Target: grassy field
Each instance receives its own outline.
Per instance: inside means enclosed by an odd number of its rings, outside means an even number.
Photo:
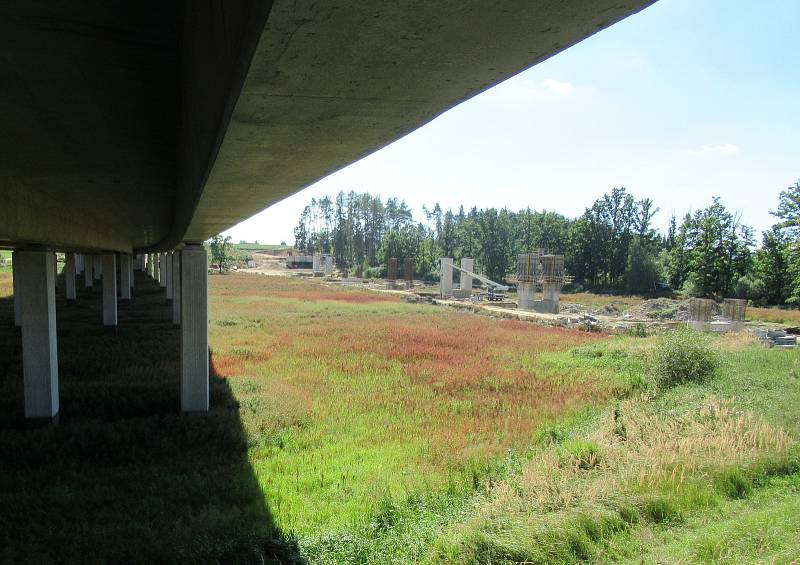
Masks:
[[[287,252],[292,250],[293,246],[289,245],[271,244],[243,243],[236,243],[238,244],[233,244],[236,249],[241,251],[258,252]]]
[[[562,295],[562,301],[566,302],[582,304],[591,308],[600,308],[607,305],[615,305],[621,311],[634,306],[641,304],[645,299],[639,296],[630,296],[603,294],[599,294],[587,292],[579,293],[566,293]]]
[[[599,336],[573,331],[548,329],[516,322],[494,320],[403,303],[396,296],[349,290],[299,279],[241,276],[212,278],[211,339],[215,372],[229,380],[243,407],[242,418],[250,438],[253,467],[280,526],[301,535],[363,522],[374,512],[376,500],[403,498],[407,493],[439,490],[463,474],[483,474],[506,450],[523,448],[543,422],[550,421],[615,395],[625,380],[602,372],[575,373],[549,355],[579,344],[598,342]]]
[[[535,563],[613,560],[652,563],[790,561],[800,555],[796,514],[800,506],[800,461],[795,443],[800,433],[800,354],[762,348],[745,335],[714,337],[713,348],[722,353],[723,365],[709,381],[660,390],[652,384],[651,357],[663,337],[608,336],[483,317],[400,301],[396,296],[340,287],[313,280],[245,275],[210,276],[211,411],[207,416],[178,414],[178,336],[157,286],[138,275],[134,304],[121,306],[118,336],[99,328],[99,293],[83,290],[78,305],[58,304],[62,413],[58,427],[27,429],[22,423],[18,332],[12,329],[9,275],[0,273],[0,451],[16,454],[0,467],[0,562],[97,562],[519,563]]]
[[[747,309],[746,316],[747,320],[774,323],[796,325],[800,325],[800,310],[795,309],[767,308],[755,308],[751,307]]]

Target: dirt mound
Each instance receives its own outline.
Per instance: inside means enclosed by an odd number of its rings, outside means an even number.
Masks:
[[[659,298],[657,299],[647,300],[636,306],[632,307],[625,311],[624,316],[628,318],[646,320],[670,320],[685,321],[688,317],[688,300],[675,300],[667,298]]]

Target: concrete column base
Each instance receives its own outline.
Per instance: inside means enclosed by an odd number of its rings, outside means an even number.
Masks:
[[[533,282],[518,282],[517,287],[517,304],[519,309],[524,310],[534,310],[535,294],[535,287]]]

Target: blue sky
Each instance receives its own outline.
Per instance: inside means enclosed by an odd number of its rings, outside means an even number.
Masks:
[[[760,232],[775,222],[768,212],[777,206],[778,193],[800,177],[800,0],[661,0],[652,6],[466,102],[391,145],[326,178],[225,232],[236,241],[291,242],[297,218],[310,199],[349,190],[404,198],[421,220],[421,206],[439,201],[444,208],[464,206],[548,209],[574,217],[613,186],[625,186],[636,198],[651,197],[660,209],[656,227],[665,228],[670,215],[707,206],[715,194],[731,209],[741,213],[743,221]]]

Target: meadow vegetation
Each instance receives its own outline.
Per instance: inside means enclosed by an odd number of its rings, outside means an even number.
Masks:
[[[800,553],[796,515],[800,505],[800,355],[795,351],[766,350],[744,333],[698,340],[696,334],[604,335],[496,319],[403,302],[394,295],[340,287],[313,280],[240,274],[210,277],[210,328],[213,408],[207,416],[178,414],[178,340],[159,291],[140,276],[134,306],[121,307],[119,336],[99,329],[99,295],[86,295],[73,307],[59,301],[59,345],[62,379],[62,421],[58,427],[30,430],[20,426],[21,397],[17,334],[9,327],[11,301],[0,298],[3,325],[0,448],[15,455],[0,467],[0,562],[33,562],[41,555],[75,563],[90,551],[101,561],[384,563],[538,563],[613,560],[650,563],[767,561],[788,563]],[[8,276],[0,273],[0,294],[10,294]],[[81,344],[81,355],[67,354]]]

